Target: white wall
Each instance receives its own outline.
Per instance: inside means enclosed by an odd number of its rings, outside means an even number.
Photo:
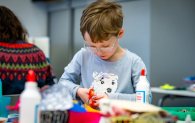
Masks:
[[[33,2],[30,0],[0,0],[0,5],[6,6],[8,8],[12,10],[22,23],[24,26],[28,31],[30,37],[40,37],[47,36],[47,31],[48,27],[47,20],[47,12],[46,5],[45,3],[37,2]]]

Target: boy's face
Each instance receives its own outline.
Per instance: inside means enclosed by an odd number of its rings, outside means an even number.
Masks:
[[[86,42],[89,46],[90,47],[95,48],[98,50],[96,51],[92,51],[95,55],[99,56],[101,59],[105,60],[110,58],[115,52],[118,46],[118,37],[114,36],[111,36],[109,40],[105,41],[101,42],[103,43],[97,42],[99,43],[94,43],[92,42],[90,37],[87,31],[86,33],[85,31],[84,38]],[[110,49],[108,50],[103,50],[105,49]]]

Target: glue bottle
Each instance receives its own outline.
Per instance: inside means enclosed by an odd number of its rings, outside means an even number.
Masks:
[[[137,82],[136,91],[136,102],[147,103],[149,103],[149,83],[145,75],[145,69],[142,69],[140,78],[138,84]]]
[[[34,71],[30,70],[28,72],[27,78],[27,82],[25,84],[25,88],[21,94],[20,97],[20,102],[19,119],[19,123],[39,123],[39,117],[40,113],[39,109],[39,105],[41,101],[41,96],[38,89],[37,84],[35,81],[35,75]]]

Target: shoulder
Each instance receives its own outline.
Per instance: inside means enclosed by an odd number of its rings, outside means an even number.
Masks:
[[[21,46],[17,48],[19,49],[17,50],[20,50],[20,53],[25,54],[28,58],[29,56],[29,60],[31,55],[32,58],[35,58],[37,62],[39,61],[46,62],[47,60],[45,56],[43,51],[37,46],[34,44],[27,42],[19,41],[18,40],[17,45]]]
[[[132,51],[127,50],[127,55],[128,59],[130,59],[133,65],[137,63],[143,62],[140,56],[139,57],[136,53],[130,52]]]
[[[31,52],[33,48],[33,51],[40,51],[42,50],[35,45],[27,42],[21,41],[20,40],[15,43],[0,42],[0,47],[6,49],[10,50],[15,50],[17,52],[26,52],[27,49],[29,53],[30,52]],[[13,52],[15,51],[11,51]]]
[[[39,52],[40,54],[44,54],[42,50],[37,46],[34,44],[27,42],[22,42],[20,43],[19,41],[18,45],[19,43],[22,47],[22,49],[28,49],[28,51],[32,53],[35,52]]]
[[[39,62],[46,63],[47,61],[47,60],[42,50],[35,45],[27,42],[21,41],[19,41],[15,43],[2,43],[1,41],[0,46],[0,51],[2,55],[1,55],[2,57],[6,55],[10,57],[6,58],[8,59],[1,60],[6,62],[10,59],[7,58],[13,58],[13,62],[12,60],[9,61],[15,63],[19,62],[26,63],[41,63]]]
[[[82,55],[80,54],[85,55],[90,55],[92,53],[88,51],[84,48],[82,48],[76,53],[80,53],[78,54]]]
[[[128,58],[132,59],[134,61],[141,59],[141,57],[137,55],[137,54],[132,52],[128,50],[126,50]]]
[[[22,43],[17,43],[20,44],[22,46],[24,47],[22,48],[27,48],[32,49],[33,48],[37,50],[38,51],[42,51],[39,47],[34,44],[28,42],[24,42]]]
[[[91,57],[93,54],[93,53],[88,51],[84,48],[81,48],[74,56],[74,57],[79,58],[83,58],[83,59]]]

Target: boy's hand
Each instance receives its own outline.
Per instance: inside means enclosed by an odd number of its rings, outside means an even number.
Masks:
[[[88,99],[89,89],[85,88],[78,88],[76,95],[76,96],[80,97],[83,102],[87,104]]]
[[[88,102],[89,104],[88,100],[89,94],[89,90],[91,89],[83,88],[78,88],[76,95],[81,98],[84,103],[89,105]],[[95,96],[96,96],[96,94],[92,92],[92,95]],[[90,100],[90,102],[91,102],[91,101]]]
[[[104,95],[100,95],[93,98],[94,100],[98,100],[104,98],[109,99],[109,96],[106,94],[102,94]]]
[[[109,99],[109,96],[106,94],[102,94],[104,95],[100,95],[93,98],[95,100],[99,100],[103,98],[108,99]],[[99,101],[96,101],[96,103],[94,103],[94,105],[96,108],[97,110],[99,107]]]

